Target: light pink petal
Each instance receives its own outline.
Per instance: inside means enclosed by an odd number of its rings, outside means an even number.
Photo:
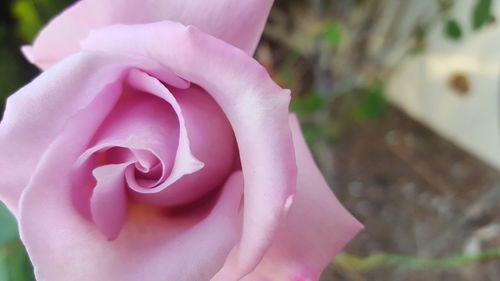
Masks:
[[[80,156],[76,166],[80,166],[91,158],[97,153],[104,153],[108,149],[115,147],[127,149],[134,153],[141,168],[147,170],[153,166],[155,161],[160,161],[165,174],[170,173],[174,164],[177,148],[180,141],[184,144],[181,149],[187,156],[187,163],[195,162],[187,168],[203,165],[190,154],[189,147],[183,143],[188,142],[185,133],[179,141],[179,119],[183,116],[178,116],[172,108],[171,104],[151,94],[132,87],[125,80],[123,94],[99,128],[93,137],[95,141],[89,145],[89,149]]]
[[[170,218],[157,211],[138,207],[132,208],[126,223],[117,239],[110,242],[89,223],[73,212],[72,206],[67,205],[53,192],[47,192],[39,187],[28,190],[24,200],[26,207],[22,213],[21,227],[22,237],[25,242],[36,271],[37,280],[65,281],[112,280],[134,281],[138,280],[159,281],[169,280],[190,281],[209,280],[222,265],[228,253],[237,241],[240,231],[239,205],[241,201],[242,178],[241,173],[232,177],[224,187],[224,193],[208,217],[196,215]],[[44,201],[52,204],[52,208],[45,208],[39,197]],[[53,197],[51,201],[42,195]],[[44,234],[40,240],[40,233]],[[54,186],[59,187],[60,182]]]
[[[138,60],[130,57],[96,53],[79,53],[63,61],[48,72],[43,74],[7,99],[6,110],[0,125],[0,198],[15,215],[19,211],[17,206],[19,198],[40,158],[42,154],[48,146],[63,129],[69,118],[88,105],[96,96],[106,93],[102,103],[104,117],[119,98],[122,90],[122,81],[128,69],[132,67],[139,67],[158,78],[167,84],[179,88],[188,88],[189,83],[181,79],[166,67],[150,61]]]
[[[318,281],[321,273],[339,251],[362,229],[362,225],[339,203],[329,188],[317,167],[304,140],[297,118],[293,115],[290,120],[298,165],[297,192],[287,217],[278,234],[272,247],[255,271],[241,281],[260,281],[264,280],[275,281],[287,280],[294,281]]]
[[[92,135],[102,121],[102,116],[96,116],[96,111],[102,102],[102,97],[98,97],[87,109],[81,111],[70,120],[71,125],[49,146],[22,197],[20,219],[20,232],[34,266],[37,280],[64,281],[113,280],[134,281],[138,280],[159,281],[169,280],[184,281],[209,280],[222,265],[227,254],[237,241],[240,234],[240,209],[242,194],[242,173],[235,173],[226,183],[220,196],[214,206],[197,205],[201,210],[187,210],[185,214],[177,215],[164,213],[158,209],[134,206],[129,211],[129,216],[117,240],[109,241],[93,223],[85,219],[74,207],[70,199],[71,193],[70,168],[85,148]]]
[[[142,151],[155,155],[163,171],[159,177],[154,177],[148,182],[136,178],[136,169],[128,169],[126,175],[128,185],[134,192],[130,193],[134,199],[143,203],[165,206],[180,205],[196,200],[222,185],[233,168],[235,149],[234,137],[229,123],[222,112],[208,94],[195,87],[183,90],[175,89],[175,96],[158,80],[138,70],[132,70],[128,76],[127,82],[131,84],[125,87],[125,93],[101,126],[94,138],[99,140],[78,159],[77,170],[81,167],[95,154],[113,147],[120,147],[130,149],[136,154]],[[147,175],[152,164],[145,163],[139,166]],[[196,154],[196,159],[191,151]]]
[[[42,154],[53,140],[63,129],[70,117],[90,103],[95,97],[103,92],[107,93],[101,104],[105,114],[114,103],[120,94],[121,88],[120,83],[116,83],[123,71],[126,61],[117,60],[116,56],[104,56],[96,54],[80,54],[66,60],[38,78],[8,98],[5,112],[0,127],[0,198],[15,215],[18,211],[18,203],[20,196],[26,185]],[[87,75],[91,73],[96,75]]]
[[[91,202],[91,211],[93,221],[96,225],[110,240],[114,240],[118,236],[127,216],[127,202],[125,180],[125,169],[132,163],[124,163],[122,164],[115,164],[103,166],[94,169],[93,174],[97,183],[93,191]]]
[[[177,149],[167,148],[162,158],[175,155],[175,161],[172,165],[169,176],[164,170],[164,175],[168,177],[164,186],[158,188],[146,189],[134,184],[130,187],[137,191],[147,193],[155,193],[161,189],[165,188],[185,175],[193,173],[201,169],[204,164],[200,161],[191,153],[188,135],[183,114],[181,109],[175,98],[169,90],[158,80],[141,71],[136,70],[131,72],[128,79],[132,86],[138,90],[157,96],[163,99],[170,105],[177,116],[177,120],[173,122],[173,120],[151,120],[148,122],[137,122],[138,128],[127,128],[126,132],[133,132],[142,127],[148,128],[152,131],[163,130],[170,127],[173,124],[178,127],[177,131],[174,135],[169,129],[162,138],[153,138],[153,141],[156,145],[152,151],[163,151],[162,146],[166,146],[170,139],[174,139],[178,138]],[[145,112],[143,114],[139,114],[134,118],[125,122],[127,125],[131,123],[145,115],[151,115]],[[155,108],[160,116],[162,109],[166,110],[166,106],[160,104]],[[137,141],[150,140],[147,136],[137,137]],[[151,110],[151,108],[145,108],[145,110]],[[168,163],[164,163],[164,168],[167,164]]]
[[[237,140],[245,181],[245,204],[243,234],[238,249],[236,268],[237,275],[243,275],[251,271],[257,264],[272,241],[278,224],[286,211],[285,205],[295,191],[296,182],[296,169],[291,135],[288,123],[288,109],[290,94],[275,84],[261,65],[242,51],[224,42],[197,30],[193,27],[187,27],[173,22],[163,22],[152,24],[129,26],[115,26],[93,32],[82,45],[84,49],[135,55],[147,57],[159,62],[171,69],[181,77],[199,86],[208,92],[223,110],[232,126]]]
[[[221,186],[233,168],[237,151],[232,129],[224,114],[208,93],[207,93],[197,87],[193,86],[187,89],[172,89],[173,96],[178,104],[180,113],[188,135],[190,151],[204,164],[203,168],[192,173],[183,172],[180,177],[174,175],[184,170],[173,170],[171,175],[165,181],[153,188],[148,189],[136,187],[131,195],[138,201],[150,204],[165,206],[178,205],[190,202]],[[177,160],[183,156],[178,152]],[[162,93],[159,88],[158,94]],[[162,86],[157,82],[158,87]]]
[[[168,20],[182,23],[186,25],[194,25],[205,32],[221,39],[245,51],[249,54],[253,54],[260,37],[270,9],[272,5],[273,0],[213,0],[209,1],[189,0],[81,0],[51,21],[41,32],[35,41],[32,47],[23,47],[22,51],[30,61],[45,69],[61,59],[79,51],[79,42],[87,36],[90,30],[96,29],[115,24],[140,24]]]
[[[203,163],[192,155],[183,113],[175,98],[161,82],[145,73],[137,70],[131,70],[125,81],[126,85],[122,97],[104,121],[93,138],[97,140],[79,159],[78,165],[82,164],[95,153],[113,147],[120,147],[132,150],[136,154],[142,151],[147,151],[156,156],[161,164],[163,172],[158,181],[165,182],[165,186],[150,188],[142,187],[135,179],[134,173],[127,173],[127,180],[130,187],[138,192],[155,193],[165,188],[185,175],[196,172],[203,167]],[[149,170],[148,164],[144,162],[143,169]]]

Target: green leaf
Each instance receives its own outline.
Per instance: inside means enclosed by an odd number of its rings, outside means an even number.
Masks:
[[[0,99],[3,99],[14,92],[22,83],[22,75],[19,62],[18,61],[16,55],[13,50],[7,47],[1,46],[0,47]],[[7,42],[6,40],[2,40],[0,43],[2,43]],[[2,29],[0,26],[0,33]],[[0,227],[0,232],[2,231]]]
[[[333,48],[337,48],[340,44],[342,39],[342,27],[338,24],[334,22],[330,22],[326,23],[323,29],[323,35],[326,41],[329,45],[329,46]]]
[[[58,14],[64,9],[70,5],[75,3],[75,0],[29,0],[32,4],[37,12],[42,22],[45,23]]]
[[[34,275],[34,271],[27,255],[25,251],[23,246],[19,242],[11,249],[13,249],[7,256],[5,260],[5,264],[6,264],[8,268],[9,280],[16,281],[16,280],[23,281],[35,281]]]
[[[302,127],[304,138],[310,147],[314,147],[314,146],[320,137],[321,133],[320,128],[319,129],[317,125],[311,123],[307,123],[302,125]]]
[[[18,32],[22,39],[27,42],[32,42],[38,31],[42,26],[42,21],[35,6],[34,6],[33,2],[25,0],[19,0],[14,3],[13,8],[13,14],[18,22]]]
[[[303,97],[292,99],[291,107],[291,111],[298,113],[309,113],[317,111],[320,109],[325,105],[325,101],[318,95],[314,93],[309,93],[309,94]]]
[[[357,103],[352,112],[354,119],[361,121],[380,118],[386,111],[388,106],[387,101],[385,98],[383,84],[381,83],[377,83],[369,88],[362,89]]]
[[[473,11],[472,25],[474,29],[478,29],[480,28],[487,23],[491,22],[492,16],[491,10],[492,4],[492,0],[477,0],[476,4]]]
[[[6,259],[6,253],[4,250],[0,250],[0,280],[9,280],[9,270],[7,265],[5,261]]]
[[[16,221],[4,205],[0,202],[0,280],[4,281],[34,281],[33,269],[22,243],[19,241]]]
[[[16,240],[18,237],[17,225],[15,220],[14,218],[7,209],[1,202],[0,205],[0,247],[1,247],[6,244]]]
[[[448,38],[454,40],[459,40],[462,36],[462,30],[459,24],[456,20],[452,19],[448,19],[446,23],[446,27],[445,31]]]

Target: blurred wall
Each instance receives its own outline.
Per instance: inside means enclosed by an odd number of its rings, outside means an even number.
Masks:
[[[495,20],[500,14],[500,1],[491,1],[491,20],[480,29],[474,28],[474,13],[477,12],[477,0],[463,0],[455,2],[447,17],[457,23],[460,38],[452,40],[443,35],[447,30],[449,22],[443,21],[435,24],[427,37],[425,50],[421,53],[408,57],[397,67],[389,79],[387,95],[391,101],[416,119],[422,122],[443,136],[500,170],[500,116],[499,101],[500,91],[499,87],[500,59],[500,27]],[[412,1],[423,6],[428,5],[428,1]]]

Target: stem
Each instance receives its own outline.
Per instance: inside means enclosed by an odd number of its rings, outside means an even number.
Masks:
[[[476,254],[454,256],[442,258],[434,258],[416,257],[392,254],[388,253],[378,253],[362,258],[344,253],[338,255],[335,261],[335,266],[363,272],[371,271],[385,267],[398,267],[413,270],[446,269],[488,261],[496,259],[500,259],[500,248],[482,251]]]

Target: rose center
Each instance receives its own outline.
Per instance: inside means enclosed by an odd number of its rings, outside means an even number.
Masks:
[[[82,214],[93,221],[99,229],[110,239],[116,239],[127,218],[128,205],[132,202],[167,208],[190,204],[220,187],[234,168],[236,148],[233,132],[226,118],[218,106],[206,92],[194,85],[186,89],[169,88],[156,79],[140,71],[131,71],[123,85],[123,93],[94,136],[87,149],[78,159],[74,167],[74,176],[78,178],[73,187],[73,201]]]

